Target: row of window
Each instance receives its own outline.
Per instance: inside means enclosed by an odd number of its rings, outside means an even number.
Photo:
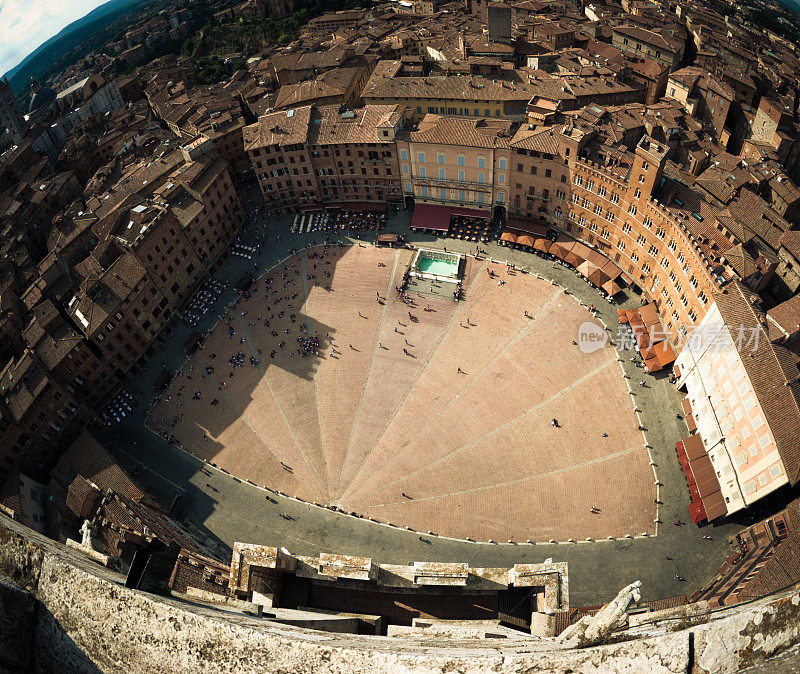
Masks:
[[[428,179],[426,166],[418,166],[416,177],[423,179]],[[486,174],[480,171],[477,175],[478,179],[477,183],[482,185],[487,184],[486,179]],[[446,169],[440,168],[438,171],[438,180],[449,180],[447,176]],[[458,170],[458,182],[466,182],[464,170]],[[402,169],[403,175],[410,176],[410,168],[408,164],[403,164]],[[505,174],[497,174],[498,184],[505,184],[506,180]]]
[[[498,159],[498,170],[507,170],[507,158],[502,157]],[[417,159],[418,163],[422,164],[426,163],[426,151],[417,151]],[[463,154],[458,154],[456,158],[456,162],[458,166],[466,166],[466,156]],[[486,168],[486,156],[477,156],[477,168]],[[446,152],[439,152],[437,155],[437,163],[441,165],[446,163]],[[408,161],[409,155],[407,149],[400,149],[400,157],[402,161]]]
[[[487,118],[492,116],[490,109],[484,109],[482,115],[480,110],[476,108],[472,109],[474,114],[470,115],[470,108],[461,108],[441,106],[427,106],[427,113],[434,114],[461,115],[466,116],[485,117]],[[421,105],[417,105],[416,108],[416,114],[423,114],[423,110]],[[494,117],[500,117],[500,112],[499,108],[495,110]]]
[[[467,202],[467,194],[466,190],[461,189],[450,191],[456,194],[459,202]],[[448,190],[444,188],[439,188],[437,199],[444,201],[448,201],[452,200],[448,196]],[[427,186],[421,186],[419,195],[423,198],[431,198],[432,194]],[[480,204],[485,203],[485,193],[481,192],[475,192],[476,197],[472,202]],[[414,195],[413,185],[410,183],[404,183],[404,192],[410,195]],[[501,191],[496,194],[496,200],[499,205],[505,203],[505,193]]]

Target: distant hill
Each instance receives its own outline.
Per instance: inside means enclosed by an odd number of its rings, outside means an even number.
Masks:
[[[18,92],[27,86],[31,77],[38,77],[57,59],[90,37],[104,29],[120,18],[151,0],[110,0],[68,25],[26,57],[20,64],[10,70],[6,74],[13,91]]]

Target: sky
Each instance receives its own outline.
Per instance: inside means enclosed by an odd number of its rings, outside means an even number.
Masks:
[[[106,0],[0,0],[0,75],[14,67],[39,46],[71,22],[82,17]]]

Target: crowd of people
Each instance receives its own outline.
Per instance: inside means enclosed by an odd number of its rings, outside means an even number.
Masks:
[[[340,230],[351,230],[357,232],[376,231],[380,231],[385,228],[387,221],[387,217],[385,212],[345,211],[340,211],[337,220],[337,225]]]
[[[448,233],[449,236],[467,241],[487,243],[489,239],[492,224],[490,219],[467,216],[454,216],[451,221]]]
[[[377,212],[350,210],[326,209],[298,213],[294,218],[290,227],[290,233],[299,234],[336,230],[349,230],[355,232],[380,231],[386,226],[387,217],[385,212]]]
[[[183,312],[183,318],[190,326],[195,327],[198,323],[212,308],[217,299],[222,295],[229,285],[227,281],[223,281],[212,277],[201,286],[188,302]]]
[[[307,249],[303,260],[298,256],[271,273],[247,286],[222,317],[226,339],[235,344],[221,360],[216,352],[206,353],[210,349],[203,345],[195,355],[201,363],[200,375],[222,395],[235,380],[239,368],[261,366],[260,358],[267,350],[261,347],[268,344],[268,358],[275,359],[282,353],[290,358],[319,357],[323,347],[323,338],[315,331],[311,331],[307,322],[300,319],[300,308],[305,298],[305,285],[316,283],[330,291],[330,286],[333,245],[327,242],[320,249]],[[191,360],[177,376],[159,399],[170,408],[174,406],[173,415],[152,416],[153,428],[161,427],[160,434],[170,441],[178,442],[168,429],[179,426],[186,412],[180,409],[183,404],[185,385],[176,383],[181,376],[188,380],[198,375]],[[201,388],[195,388],[191,398],[195,401],[203,400]],[[209,401],[210,406],[217,406],[221,401],[216,397]],[[325,336],[335,353],[332,337]],[[289,347],[293,338],[297,346]],[[220,349],[217,341],[213,349]],[[203,439],[209,440],[204,432]]]

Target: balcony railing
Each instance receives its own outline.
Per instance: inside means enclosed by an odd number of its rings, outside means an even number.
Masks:
[[[414,198],[421,203],[444,204],[460,206],[476,206],[480,208],[492,208],[495,204],[486,201],[482,202],[475,200],[442,199],[434,196],[425,197],[420,195],[414,195]],[[506,203],[498,203],[495,205],[506,206]]]
[[[473,188],[477,187],[490,192],[492,188],[492,183],[486,182],[482,183],[478,182],[462,181],[446,179],[442,179],[434,177],[425,177],[415,176],[411,175],[412,179],[418,184],[424,182],[434,186],[444,186],[454,188],[460,187],[461,186]]]
[[[548,202],[551,200],[549,196],[547,197],[544,196],[540,194],[536,194],[526,193],[525,195],[527,199],[537,199],[544,202]]]

